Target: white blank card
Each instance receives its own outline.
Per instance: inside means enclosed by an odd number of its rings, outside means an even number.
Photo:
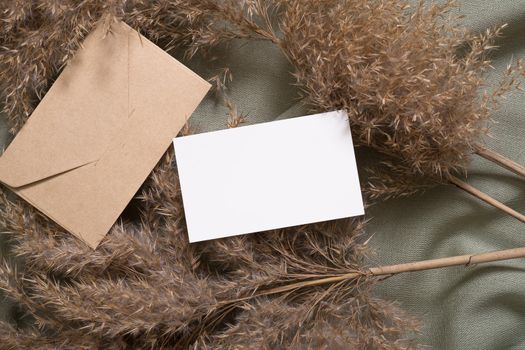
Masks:
[[[364,211],[348,117],[345,112],[336,111],[313,115],[175,138],[174,146],[190,243],[195,242],[346,217],[363,215]]]

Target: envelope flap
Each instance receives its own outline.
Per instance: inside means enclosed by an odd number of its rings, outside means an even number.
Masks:
[[[0,158],[0,181],[11,187],[15,188],[27,185],[96,161],[100,158],[112,139],[118,135],[118,130],[129,116],[128,63],[128,30],[120,26],[109,34],[102,26],[98,26],[86,39],[82,47],[54,83],[8,148]]]
[[[71,135],[60,135],[56,132],[39,128],[39,123],[30,123],[34,125],[27,125],[18,135],[7,150],[0,159],[0,181],[11,187],[16,188],[36,182],[90,163],[97,160],[97,153],[92,149],[85,149],[86,146],[82,144],[82,139],[76,139]],[[54,138],[53,142],[48,141]]]

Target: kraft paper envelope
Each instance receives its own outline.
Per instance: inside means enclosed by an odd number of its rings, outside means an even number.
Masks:
[[[174,144],[189,239],[194,242],[353,216],[363,215],[364,211],[348,117],[345,112],[338,111],[314,115],[176,138]]]
[[[209,84],[165,52],[124,23],[114,23],[109,32],[100,25],[87,37],[82,47],[58,78],[0,159],[0,181],[67,230],[95,248],[106,234],[170,144],[209,89]]]

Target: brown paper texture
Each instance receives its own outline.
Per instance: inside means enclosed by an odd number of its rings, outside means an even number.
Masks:
[[[182,64],[127,25],[121,22],[113,25],[108,33],[101,25],[86,38],[83,46],[63,71],[0,159],[0,181],[61,226],[95,248],[107,233],[146,178],[207,92],[210,85]]]

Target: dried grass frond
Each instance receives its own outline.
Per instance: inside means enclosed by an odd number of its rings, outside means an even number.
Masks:
[[[257,302],[244,305],[243,310],[237,317],[236,322],[232,324],[222,332],[199,339],[202,348],[211,349],[360,349],[366,348],[377,349],[407,349],[418,348],[411,341],[402,338],[402,329],[397,321],[392,321],[391,317],[403,319],[402,327],[409,329],[416,327],[411,318],[399,313],[399,309],[386,301],[359,297],[349,296],[338,304],[332,302],[308,303],[308,301],[300,303],[283,300],[261,300]],[[308,297],[315,298],[317,293],[311,293]],[[354,309],[360,309],[360,314],[355,314]],[[392,322],[397,323],[397,327],[392,327]]]
[[[369,190],[377,196],[384,187],[386,196],[393,196],[394,192],[406,195],[414,191],[402,182],[408,177],[412,178],[411,182],[429,185],[445,181],[450,174],[465,171],[476,144],[488,131],[491,115],[499,106],[506,93],[516,88],[520,89],[520,78],[524,72],[521,59],[511,63],[500,81],[489,91],[486,87],[486,74],[491,68],[489,56],[506,25],[488,29],[480,34],[472,33],[461,24],[461,16],[454,16],[451,11],[456,5],[454,1],[438,2],[420,2],[411,8],[408,1],[384,0],[371,2],[366,0],[277,0],[273,1],[244,1],[239,12],[259,27],[254,32],[263,30],[272,37],[258,36],[277,44],[294,67],[293,74],[306,102],[313,111],[344,109],[349,115],[356,143],[374,149],[397,163],[398,170],[407,169],[397,185],[392,174],[386,175],[382,184]],[[245,28],[242,18],[225,16],[220,11],[215,15],[230,23],[231,28]],[[206,41],[189,44],[195,50]]]
[[[291,308],[314,307],[300,324],[288,324],[302,340],[320,344],[323,340],[316,327],[327,304],[341,305],[353,298],[367,298],[375,280],[361,280],[281,295],[250,298],[257,292],[299,281],[313,279],[326,275],[338,275],[361,269],[367,249],[366,242],[362,237],[364,225],[362,220],[352,219],[308,225],[189,245],[186,236],[176,169],[173,165],[173,152],[169,151],[141,190],[138,203],[139,221],[122,223],[116,226],[95,252],[87,248],[23,202],[2,197],[4,210],[1,223],[14,238],[16,252],[27,261],[25,271],[18,273],[7,265],[0,271],[2,291],[25,309],[45,334],[56,334],[51,343],[79,345],[73,336],[77,332],[79,342],[95,337],[101,341],[112,339],[129,347],[178,348],[196,347],[203,342],[212,348],[222,346],[226,340],[221,337],[226,327],[237,327],[260,311],[246,312],[247,305],[258,310],[258,303],[271,302],[277,316],[288,314]],[[335,317],[326,326],[336,332],[338,320],[363,334],[352,341],[368,344],[383,332],[388,332],[380,348],[393,348],[412,329],[407,318],[397,318],[397,311],[374,316],[392,326],[384,329],[353,303],[341,308],[345,320]],[[5,333],[9,344],[34,338],[32,334],[22,330]],[[277,344],[286,349],[300,343],[284,334]],[[243,337],[230,337],[228,348],[243,348]],[[281,324],[276,323],[273,329],[280,332]],[[250,302],[236,301],[249,296]],[[50,340],[44,337],[41,344]]]

